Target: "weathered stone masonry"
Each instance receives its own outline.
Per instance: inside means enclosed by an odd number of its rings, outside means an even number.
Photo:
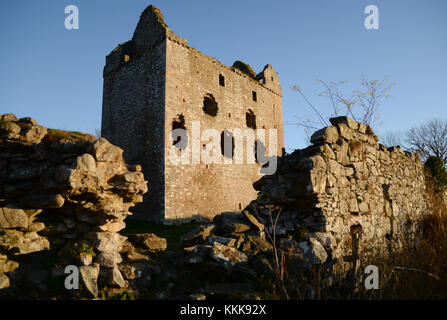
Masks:
[[[274,216],[281,211],[277,231],[279,235],[295,231],[302,231],[311,242],[316,240],[324,246],[329,256],[339,262],[348,262],[357,257],[373,256],[378,253],[385,253],[401,247],[411,241],[417,240],[420,223],[424,215],[428,214],[426,197],[424,168],[417,155],[404,152],[398,147],[387,148],[377,142],[378,138],[369,127],[345,117],[331,118],[332,125],[315,132],[311,138],[312,145],[304,149],[295,152],[281,159],[277,173],[271,176],[265,176],[255,183],[255,188],[260,191],[257,198],[246,208],[253,214],[260,217],[263,223],[268,224],[270,212]]]
[[[260,178],[258,164],[216,164],[172,165],[168,159],[172,145],[171,129],[186,128],[191,139],[192,121],[199,121],[201,129],[214,128],[221,132],[238,128],[243,130],[256,128],[277,129],[278,137],[276,155],[281,155],[283,143],[281,88],[277,74],[269,64],[257,76],[248,65],[238,62],[231,68],[189,46],[186,41],[173,33],[164,22],[163,16],[157,8],[150,6],[142,14],[132,39],[114,50],[107,57],[104,73],[104,86],[102,135],[125,150],[125,157],[128,162],[141,164],[146,178],[150,181],[151,185],[143,203],[135,207],[135,218],[161,222],[182,221],[198,216],[211,218],[220,212],[240,210],[257,196],[251,184]],[[217,110],[209,112],[203,107],[208,104],[214,110],[217,102]]]
[[[0,290],[10,285],[9,274],[14,275],[14,282],[24,282],[28,276],[36,287],[51,276],[64,275],[64,267],[70,264],[78,264],[82,279],[91,295],[95,296],[98,292],[97,279],[104,284],[125,287],[126,283],[118,267],[122,260],[120,253],[126,238],[117,232],[125,228],[124,219],[131,214],[128,209],[138,202],[142,201],[142,196],[148,189],[139,165],[126,165],[122,157],[123,150],[102,138],[98,140],[90,136],[88,140],[71,137],[69,133],[49,133],[47,129],[39,125],[31,118],[17,119],[13,114],[4,114],[0,120]],[[30,263],[19,266],[14,257],[49,250],[57,259],[57,266],[49,270],[35,263]],[[81,259],[72,251],[77,245],[86,245],[94,253]]]

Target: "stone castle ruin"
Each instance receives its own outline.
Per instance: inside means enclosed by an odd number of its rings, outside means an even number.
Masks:
[[[112,143],[122,148],[127,162],[142,165],[142,171],[151,186],[142,203],[135,207],[135,218],[145,220],[168,223],[172,221],[187,221],[194,217],[212,218],[220,212],[241,210],[257,196],[252,184],[261,177],[259,171],[262,164],[245,162],[237,164],[234,154],[225,152],[223,146],[219,156],[220,164],[201,161],[177,165],[170,162],[170,152],[175,142],[179,152],[196,148],[204,151],[210,143],[206,139],[194,138],[193,131],[199,125],[201,134],[207,129],[216,129],[224,140],[226,136],[232,137],[232,131],[236,128],[246,132],[250,136],[253,132],[256,145],[270,151],[268,132],[265,141],[259,140],[254,130],[265,129],[277,129],[276,149],[267,156],[282,155],[283,141],[281,87],[277,73],[270,65],[266,65],[263,71],[257,74],[245,63],[238,61],[229,67],[189,46],[187,42],[178,36],[166,25],[160,10],[150,5],[142,14],[131,40],[118,46],[107,56],[104,71],[103,107],[102,116],[102,135]],[[171,134],[174,129],[185,129],[188,134],[188,141],[179,141]],[[247,153],[256,154],[246,138],[243,159],[247,159]]]
[[[197,282],[202,288],[213,275],[238,275],[252,280],[262,274],[269,275],[269,261],[275,249],[266,234],[275,231],[281,254],[285,248],[300,269],[318,265],[338,270],[354,269],[369,258],[391,253],[419,239],[423,218],[431,212],[424,167],[417,155],[381,145],[370,127],[346,117],[330,118],[331,125],[312,134],[310,146],[287,155],[282,154],[283,144],[281,87],[276,73],[269,64],[257,75],[245,63],[237,62],[230,68],[190,47],[167,27],[159,10],[150,5],[142,14],[132,40],[120,45],[108,55],[105,66],[102,129],[103,138],[97,139],[88,135],[44,128],[31,118],[18,118],[12,114],[0,114],[0,287],[7,297],[18,297],[28,291],[27,282],[40,292],[49,293],[49,282],[64,277],[64,265],[78,265],[84,293],[97,298],[100,287],[151,288],[152,277],[166,277],[166,282],[157,282],[164,291],[169,283],[179,283],[188,295],[191,270],[196,270]],[[263,147],[278,161],[275,172],[261,177],[262,161],[240,164],[236,162],[237,153],[219,146],[219,163],[193,163],[193,152],[189,152],[186,163],[176,164],[171,161],[173,153],[178,155],[197,146],[202,153],[211,142],[193,132],[198,123],[201,129],[216,129],[219,140],[236,140],[229,145],[237,149],[236,128],[246,130],[247,141],[256,139],[256,148],[244,148],[243,159]],[[137,251],[135,247],[154,253],[166,249],[168,241],[153,234],[122,235],[126,218],[133,214],[139,219],[165,223],[190,220],[196,216],[212,219],[212,223],[202,225],[182,236],[179,249],[161,266]],[[270,139],[259,138],[258,129],[277,129],[277,143],[272,153]],[[188,133],[187,139],[172,134],[174,129],[185,129]],[[211,290],[222,289],[221,282]]]
[[[117,47],[107,58],[104,74],[104,91],[102,133],[108,139],[123,148],[128,162],[141,163],[150,187],[143,203],[136,212],[137,218],[161,222],[188,220],[195,216],[212,218],[218,229],[237,231],[220,234],[230,238],[241,239],[235,249],[243,251],[244,244],[253,240],[253,232],[265,241],[264,227],[271,232],[270,214],[275,218],[279,213],[276,234],[285,236],[298,233],[307,236],[293,246],[308,251],[308,259],[317,263],[328,261],[356,261],[359,257],[394,250],[415,239],[420,230],[420,222],[427,211],[424,168],[418,157],[394,147],[390,148],[380,145],[371,128],[346,117],[331,118],[332,125],[315,132],[311,139],[312,146],[281,157],[283,144],[281,88],[276,72],[268,64],[258,76],[245,64],[238,61],[230,68],[190,47],[167,27],[159,10],[151,5],[142,14],[132,40]],[[274,175],[259,176],[259,164],[196,164],[174,165],[169,159],[169,151],[178,141],[172,134],[173,129],[192,130],[195,121],[200,121],[201,128],[216,128],[224,135],[229,128],[273,128],[278,130],[278,142],[276,150],[278,166]],[[178,151],[190,144],[197,143],[189,136]],[[202,239],[203,228],[193,238]],[[227,156],[222,149],[222,163]],[[201,140],[199,147],[207,147]]]

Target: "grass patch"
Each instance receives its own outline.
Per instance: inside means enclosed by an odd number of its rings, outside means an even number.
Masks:
[[[121,231],[121,235],[127,235],[141,233],[153,233],[160,237],[166,238],[167,242],[167,250],[175,250],[179,249],[179,245],[181,236],[198,226],[204,224],[203,222],[194,222],[185,224],[177,225],[164,225],[158,224],[142,221],[131,220],[126,222],[126,228]]]
[[[94,136],[89,134],[73,131],[68,131],[56,129],[48,129],[48,132],[44,139],[44,141],[50,143],[55,141],[62,142],[72,142],[85,141],[92,142],[98,139]]]

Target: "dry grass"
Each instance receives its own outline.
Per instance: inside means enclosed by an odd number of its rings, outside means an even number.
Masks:
[[[422,237],[417,244],[413,242],[406,245],[399,251],[382,258],[364,259],[366,261],[360,261],[360,266],[355,274],[345,270],[334,275],[322,266],[313,266],[310,270],[298,271],[291,260],[286,258],[273,258],[273,264],[274,271],[269,283],[274,299],[366,299],[370,300],[381,299],[393,300],[412,299],[447,299],[447,209],[439,194],[434,193],[434,183],[428,175],[427,180],[427,203],[429,204],[428,213],[421,223],[421,231]],[[364,268],[371,263],[379,268],[379,290],[366,290],[364,284],[365,277]],[[327,285],[327,279],[332,275],[336,280]]]
[[[391,299],[447,299],[447,209],[440,196],[434,192],[434,184],[429,176],[427,179],[427,198],[429,206],[429,212],[422,221],[422,240],[416,245],[408,245],[402,250],[382,260],[378,270],[381,270],[381,286],[379,294],[375,294],[378,298]]]

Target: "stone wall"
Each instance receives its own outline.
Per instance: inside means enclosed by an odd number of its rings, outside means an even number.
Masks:
[[[315,132],[311,138],[312,145],[304,149],[295,151],[281,160],[277,174],[264,177],[254,184],[259,193],[257,199],[250,204],[247,209],[267,224],[271,212],[274,218],[279,213],[278,223],[276,232],[280,235],[290,232],[297,232],[310,240],[318,240],[328,252],[328,256],[339,262],[350,261],[361,256],[365,257],[399,248],[411,241],[417,240],[419,223],[426,212],[427,206],[425,188],[425,177],[423,165],[415,154],[403,152],[399,147],[387,148],[379,143],[371,128],[346,117],[330,118],[332,125]]]
[[[252,113],[256,118],[256,129],[277,129],[277,147],[274,153],[280,155],[284,145],[283,138],[281,88],[278,75],[269,64],[258,75],[247,72],[248,66],[239,62],[231,68],[189,46],[187,41],[176,35],[166,24],[160,10],[150,5],[142,14],[131,41],[121,44],[107,56],[104,72],[104,90],[102,122],[102,136],[124,149],[126,161],[142,164],[144,174],[151,182],[151,187],[142,206],[135,206],[135,218],[159,222],[186,221],[194,217],[210,218],[223,211],[240,210],[257,196],[251,184],[259,178],[259,164],[238,165],[220,164],[205,164],[173,165],[169,160],[169,152],[173,145],[172,138],[173,122],[180,118],[184,119],[184,126],[191,138],[193,121],[200,122],[200,131],[211,128],[221,131],[234,128],[253,130],[247,126],[247,113]],[[212,97],[218,105],[217,115],[212,116],[203,111],[205,97]],[[199,141],[200,149],[207,142]]]
[[[31,118],[17,119],[13,114],[6,114],[0,117],[0,290],[11,285],[8,275],[15,281],[22,281],[23,269],[35,284],[44,285],[44,281],[49,279],[51,275],[63,275],[65,265],[74,264],[80,266],[81,278],[89,293],[94,296],[97,291],[97,279],[103,279],[106,285],[126,286],[118,267],[122,259],[119,253],[126,238],[117,233],[125,227],[124,219],[131,214],[128,209],[142,200],[142,196],[148,189],[139,165],[126,165],[122,157],[123,150],[102,138],[98,140],[92,136],[55,130],[49,130],[39,125]],[[50,270],[43,269],[34,262],[27,265],[18,264],[15,259],[24,260],[19,256],[47,250],[51,253],[47,259],[55,259]]]

